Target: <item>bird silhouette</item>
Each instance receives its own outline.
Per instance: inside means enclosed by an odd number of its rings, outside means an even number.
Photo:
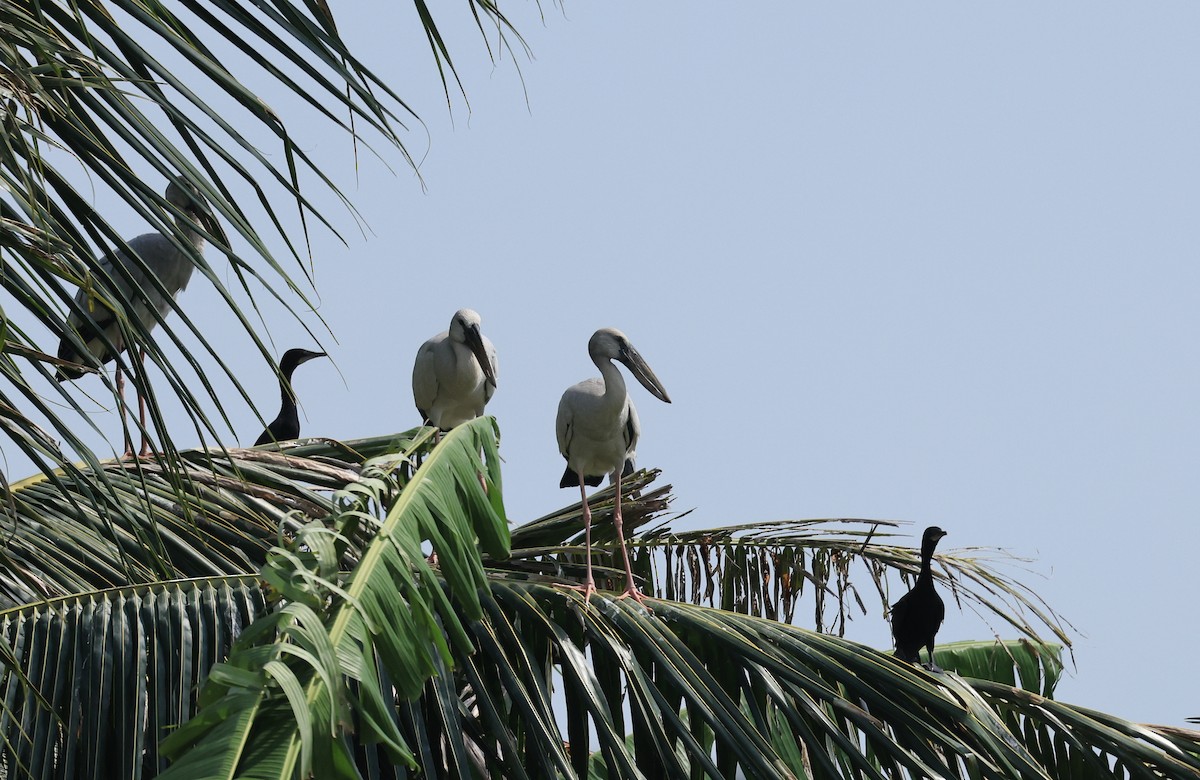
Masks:
[[[255,442],[255,446],[268,443],[292,440],[299,437],[300,429],[296,395],[291,382],[293,373],[298,366],[312,359],[326,356],[325,352],[316,352],[298,348],[287,350],[280,363],[280,374],[281,408],[279,414],[266,428]]]
[[[931,559],[938,541],[948,534],[937,526],[931,526],[924,531],[922,539],[921,565],[916,584],[891,607],[892,631],[896,648],[895,655],[902,660],[915,664],[920,663],[920,648],[925,647],[929,654],[929,668],[934,671],[941,671],[934,661],[934,648],[936,635],[944,618],[945,610],[943,601],[936,591],[931,570]]]

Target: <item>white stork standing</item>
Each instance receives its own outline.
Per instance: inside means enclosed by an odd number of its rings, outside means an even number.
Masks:
[[[636,410],[628,394],[623,376],[612,360],[623,363],[647,390],[662,401],[671,403],[667,393],[653,372],[625,335],[616,329],[606,328],[595,332],[588,343],[589,355],[601,372],[601,378],[592,378],[571,386],[564,393],[559,403],[556,430],[559,450],[568,463],[559,488],[579,486],[584,510],[587,577],[582,589],[586,601],[595,592],[590,549],[591,515],[584,486],[598,486],[607,474],[617,487],[614,521],[627,577],[627,586],[620,598],[631,597],[642,603],[645,597],[636,586],[631,569],[622,527],[621,502],[621,478],[632,473],[640,427]]]
[[[133,303],[126,313],[145,330],[151,329],[171,311],[171,303],[187,285],[194,269],[193,259],[177,245],[175,238],[156,232],[139,235],[127,242],[128,248],[140,259],[140,263],[122,249],[106,254],[100,261],[119,300]],[[89,362],[79,348],[79,343],[96,361],[103,364],[115,359],[127,346],[117,313],[107,306],[98,306],[91,290],[83,287],[75,296],[76,305],[67,318],[69,332],[62,336],[57,355],[62,360],[85,365]],[[180,230],[198,253],[204,247],[205,237],[194,225],[200,225],[210,234],[225,241],[223,232],[213,216],[210,206],[196,187],[184,179],[177,178],[168,183],[165,199],[185,216],[175,218]],[[137,391],[141,433],[140,457],[145,457],[150,451],[145,415],[145,397]],[[125,416],[123,367],[118,359],[116,385],[121,401],[122,422]],[[62,365],[56,377],[60,382],[82,376],[83,371]],[[144,376],[144,350],[139,350],[137,356],[139,372]],[[126,457],[132,455],[132,441],[126,428]]]
[[[495,347],[480,331],[481,317],[471,309],[461,309],[454,314],[448,331],[444,331],[427,340],[418,351],[413,370],[413,392],[415,404],[424,422],[444,431],[482,415],[497,386],[497,361]]]

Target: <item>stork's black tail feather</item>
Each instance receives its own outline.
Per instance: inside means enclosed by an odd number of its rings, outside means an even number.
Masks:
[[[58,382],[62,382],[79,378],[83,376],[85,372],[81,371],[77,371],[61,366],[57,370],[54,378]]]
[[[560,488],[575,487],[579,486],[579,474],[568,466],[565,470],[560,482]],[[585,476],[584,483],[586,486],[595,487],[600,485],[603,480],[603,476]]]
[[[57,356],[60,360],[69,361],[75,363],[82,362],[78,352],[67,338],[63,338],[60,343],[57,354]],[[57,369],[55,377],[56,381],[61,382],[78,378],[83,376],[85,372],[60,365]]]

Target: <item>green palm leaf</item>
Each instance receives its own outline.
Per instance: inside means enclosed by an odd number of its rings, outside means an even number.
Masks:
[[[85,377],[80,388],[50,381],[60,362],[53,356],[58,338],[74,336],[66,324],[79,286],[89,290],[92,305],[115,313],[131,352],[141,348],[166,379],[153,389],[139,380],[161,453],[177,455],[154,390],[177,395],[202,441],[218,441],[231,431],[225,404],[207,377],[216,365],[246,404],[254,403],[205,333],[211,330],[180,305],[152,331],[128,314],[139,291],[124,293],[97,260],[103,253],[124,247],[124,238],[106,219],[110,209],[93,205],[95,183],[104,185],[99,199],[131,208],[153,229],[182,240],[160,195],[169,176],[183,175],[195,181],[225,224],[250,246],[250,256],[241,256],[219,235],[207,257],[191,252],[193,263],[226,303],[225,316],[238,323],[268,361],[272,353],[217,269],[217,254],[226,256],[240,292],[257,308],[256,297],[276,298],[297,317],[314,310],[303,289],[311,285],[308,233],[310,223],[337,230],[300,190],[301,177],[316,177],[322,189],[349,205],[334,183],[294,140],[285,117],[247,85],[258,77],[252,64],[234,72],[215,51],[227,45],[248,53],[277,85],[300,97],[316,116],[341,128],[356,147],[379,143],[411,162],[403,144],[404,121],[416,119],[404,101],[346,47],[326,3],[283,1],[251,4],[187,0],[174,6],[128,0],[56,0],[34,4],[0,0],[0,88],[5,98],[5,143],[0,145],[0,281],[9,296],[0,355],[0,416],[6,433],[43,473],[66,467],[77,456],[98,479],[106,474],[80,434],[80,427],[96,428],[77,397],[96,381]],[[453,72],[442,37],[424,3],[415,3],[415,21],[425,29],[439,65]],[[503,46],[518,38],[493,2],[471,0],[479,24],[495,23]],[[120,402],[111,379],[93,362],[115,411]],[[63,165],[81,166],[91,178],[82,187],[63,171]],[[278,148],[260,149],[253,140],[264,129]],[[292,257],[289,265],[278,260],[270,247],[281,244]],[[247,185],[253,193],[253,205],[234,196]],[[302,239],[294,243],[293,218],[300,222]],[[174,469],[173,456],[160,463]]]
[[[3,524],[10,530],[0,559],[0,601],[10,606],[87,591],[150,583],[163,580],[257,573],[280,534],[294,534],[308,518],[326,516],[335,509],[330,493],[360,479],[363,460],[387,448],[400,454],[419,451],[429,438],[429,430],[419,430],[357,443],[292,446],[286,454],[267,450],[230,450],[224,453],[184,452],[172,470],[151,462],[108,461],[99,466],[100,475],[73,467],[26,479],[11,487]],[[292,452],[311,456],[303,460]]]
[[[853,612],[868,613],[860,583],[864,574],[885,613],[895,598],[889,595],[887,572],[897,569],[905,579],[914,578],[920,566],[919,549],[893,544],[898,524],[887,521],[844,519],[780,521],[677,532],[670,527],[685,514],[669,519],[664,515],[671,502],[670,486],[653,487],[658,471],[641,471],[626,480],[631,497],[622,505],[633,569],[656,596],[794,623],[805,594],[810,595],[814,628],[842,634]],[[1029,588],[1001,571],[995,563],[1024,563],[997,549],[973,548],[936,555],[935,576],[959,603],[990,614],[1039,646],[1060,643],[1070,648],[1069,624]],[[512,559],[500,569],[583,577],[583,506],[576,504],[514,530]],[[601,580],[620,575],[612,514],[615,492],[611,485],[592,496],[594,565]]]
[[[1014,687],[992,682],[970,681],[982,700],[1004,720],[1010,732],[1019,736],[1052,778],[1194,778],[1200,775],[1200,732],[1132,723],[1117,717],[1035,695]]]
[[[1052,698],[1063,671],[1062,647],[1054,645],[1036,645],[1026,640],[965,641],[939,645],[937,649],[937,661],[939,666],[960,676],[1015,686],[1047,698]]]
[[[250,627],[228,661],[217,666],[203,696],[204,710],[162,745],[168,753],[185,754],[164,777],[199,777],[216,756],[235,773],[277,776],[353,777],[353,758],[341,731],[352,698],[360,702],[369,742],[385,745],[389,761],[416,765],[414,754],[383,703],[393,689],[403,699],[415,699],[427,682],[451,665],[454,652],[469,653],[472,648],[465,624],[483,616],[479,592],[487,584],[477,546],[503,559],[510,541],[499,493],[497,433],[490,417],[459,426],[445,436],[406,483],[402,478],[408,459],[385,456],[365,463],[363,477],[335,496],[336,511],[301,528],[291,546],[274,552],[263,573],[285,604]],[[342,583],[338,565],[350,539],[364,523],[378,526],[350,575]],[[429,540],[438,557],[441,577],[436,576],[420,549]],[[231,716],[240,724],[232,734],[224,724]],[[389,684],[382,687],[379,674],[386,673]],[[246,748],[271,746],[260,753]],[[347,681],[360,690],[355,698]]]
[[[950,645],[939,660],[961,672],[935,675],[853,642],[760,617],[656,599],[653,613],[602,594],[585,606],[577,593],[555,587],[552,573],[504,569],[508,534],[502,511],[494,423],[486,418],[455,430],[429,451],[430,429],[346,444],[324,441],[270,450],[183,453],[192,501],[154,522],[178,534],[189,514],[202,535],[217,518],[234,525],[255,511],[286,525],[257,577],[223,575],[81,593],[0,612],[11,652],[0,677],[5,767],[38,775],[147,777],[165,766],[163,749],[177,756],[168,777],[292,776],[309,768],[319,777],[474,776],[533,777],[579,775],[607,766],[620,776],[891,777],[1189,777],[1197,771],[1200,740],[1194,732],[1141,726],[1046,698],[1061,667],[1029,642]],[[25,504],[49,499],[31,492],[44,478],[12,490]],[[421,540],[434,540],[440,568],[425,561]],[[146,471],[146,490],[164,476]],[[414,456],[423,451],[424,463],[410,474]]]
[[[13,656],[5,661],[0,683],[5,705],[0,715],[0,733],[4,738],[3,761],[10,777],[130,777],[151,775],[165,764],[158,751],[158,740],[187,719],[195,709],[196,692],[215,662],[226,656],[234,639],[264,608],[263,594],[250,577],[218,577],[206,579],[169,581],[133,588],[87,592],[0,612],[0,630]]]
[[[416,704],[397,698],[398,726],[409,743],[422,746],[413,758],[428,776],[471,776],[481,760],[495,777],[542,777],[586,773],[598,761],[621,777],[854,777],[1058,777],[1056,766],[1043,761],[993,702],[1005,692],[1014,697],[1021,690],[988,681],[960,678],[952,673],[932,675],[859,644],[763,619],[690,605],[656,601],[651,615],[631,602],[599,597],[585,608],[576,594],[538,583],[493,580],[486,618],[469,626],[475,653],[457,657],[453,669],[430,681]],[[1127,762],[1168,768],[1172,777],[1188,777],[1178,756],[1199,744],[1195,734],[1150,750],[1157,731],[1121,722],[1131,734],[1142,733],[1141,745],[1129,740],[1103,748]],[[1101,751],[1092,724],[1078,717],[1068,733],[1081,744]],[[390,776],[384,755],[368,747],[358,766],[380,766],[371,776]],[[1026,715],[1039,728],[1052,728],[1045,711]],[[1087,775],[1091,777],[1124,777],[1115,770]]]

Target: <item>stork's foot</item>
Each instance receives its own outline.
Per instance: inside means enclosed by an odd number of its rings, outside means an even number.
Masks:
[[[648,603],[649,597],[644,594],[635,586],[631,584],[622,593],[617,596],[617,600],[628,598],[632,598],[649,611],[653,611],[652,606]]]
[[[928,671],[935,673],[944,673],[944,670],[935,663],[932,662],[928,663],[922,663],[921,666]]]
[[[583,598],[586,603],[590,602],[591,596],[597,592],[594,582],[590,580],[582,585],[573,585],[562,583],[557,583],[553,586],[561,589],[577,591],[583,593]]]

